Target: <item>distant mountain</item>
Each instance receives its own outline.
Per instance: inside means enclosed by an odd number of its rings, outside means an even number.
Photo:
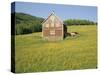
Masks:
[[[15,13],[15,17],[16,29],[16,34],[25,34],[29,33],[42,31],[42,27],[41,23],[43,22],[44,18],[33,16],[28,14],[22,13]],[[10,14],[13,16],[14,13]]]

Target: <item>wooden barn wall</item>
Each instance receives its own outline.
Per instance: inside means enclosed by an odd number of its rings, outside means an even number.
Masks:
[[[51,39],[55,40],[59,40],[63,39],[63,32],[62,28],[63,26],[61,22],[56,18],[55,17],[55,21],[52,22],[52,20],[48,18],[48,19],[44,24],[42,28],[43,28],[43,32],[42,30],[43,34],[43,38],[50,40],[53,40]],[[51,34],[50,35],[50,31],[54,31],[53,30],[55,31],[55,35]],[[51,26],[51,23],[55,24],[54,25],[54,27]],[[56,25],[59,24],[58,26],[60,27],[57,27]]]

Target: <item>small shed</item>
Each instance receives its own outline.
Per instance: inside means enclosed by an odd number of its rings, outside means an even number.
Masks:
[[[43,21],[42,24],[42,37],[47,40],[55,41],[58,40],[63,40],[66,35],[67,31],[67,28],[65,24],[63,24],[63,23],[60,19],[59,17],[58,19],[58,15],[57,17],[53,11],[48,17],[48,18]]]

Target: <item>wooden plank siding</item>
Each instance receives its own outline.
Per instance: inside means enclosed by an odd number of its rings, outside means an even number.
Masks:
[[[58,18],[59,17],[57,17],[53,14],[51,14],[44,22],[42,25],[42,34],[44,39],[51,40],[62,40],[63,38],[63,33],[64,35],[63,31],[64,32],[63,28],[64,30],[63,26],[64,27],[62,23]]]

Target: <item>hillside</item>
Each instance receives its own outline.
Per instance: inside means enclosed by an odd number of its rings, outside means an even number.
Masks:
[[[44,19],[40,17],[32,16],[28,14],[22,13],[15,13],[15,17],[16,27],[16,32],[17,36],[19,34],[25,34],[34,32],[38,32],[42,30],[42,28],[41,24]],[[12,13],[12,15],[13,15],[13,14]]]
[[[33,23],[39,22],[39,23],[43,21],[44,19],[39,17],[28,15],[30,14],[20,13],[16,13],[15,18],[16,16],[16,24],[25,23],[30,23],[28,22]]]

